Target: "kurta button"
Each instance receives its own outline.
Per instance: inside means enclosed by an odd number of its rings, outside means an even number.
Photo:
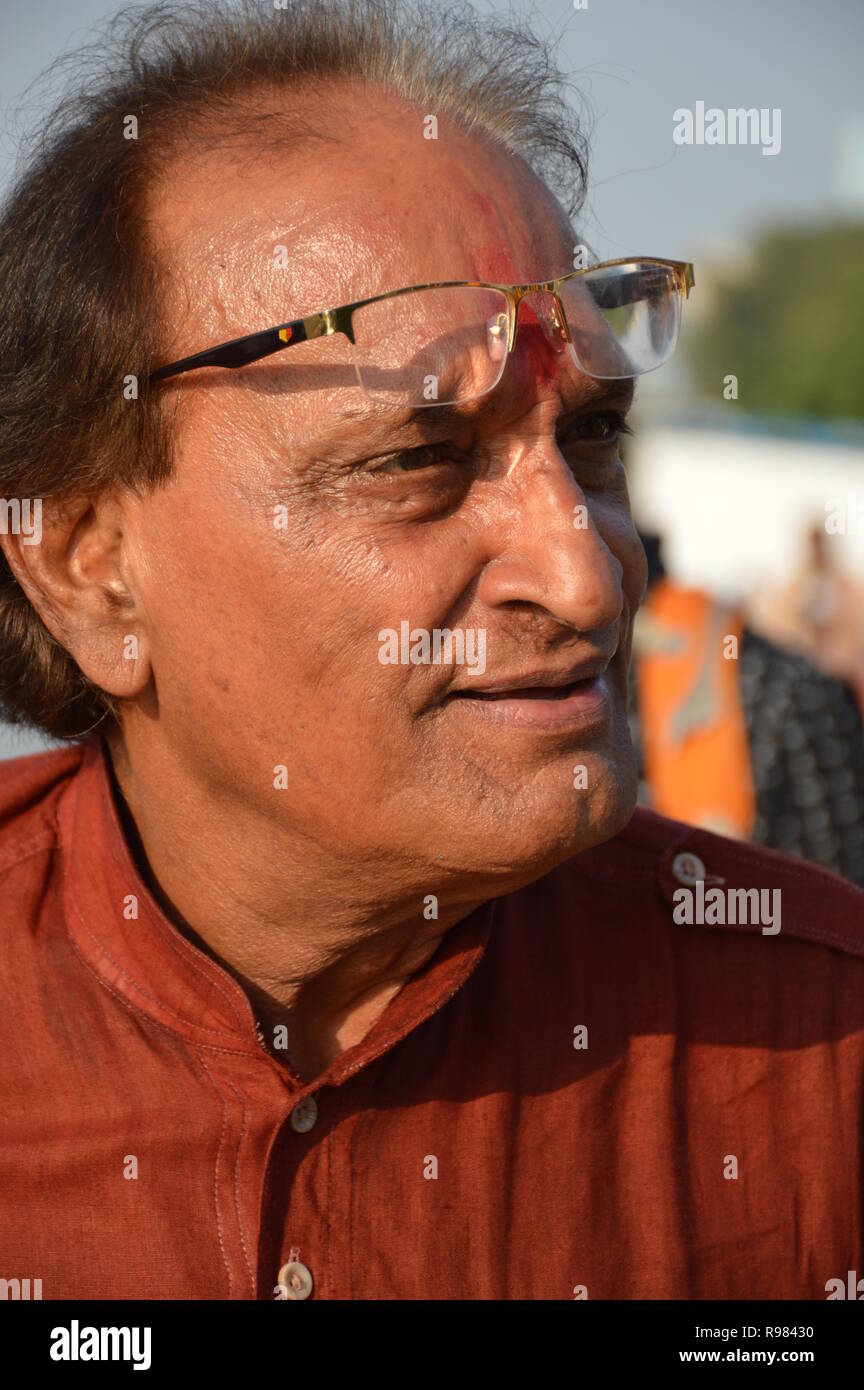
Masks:
[[[702,860],[692,852],[684,852],[677,854],[672,863],[672,872],[675,878],[680,884],[691,887],[698,881],[706,881],[706,869]]]
[[[295,1132],[302,1134],[309,1132],[314,1126],[317,1120],[318,1114],[317,1103],[311,1094],[299,1102],[292,1111],[290,1117],[290,1125]]]
[[[285,1264],[280,1270],[277,1282],[286,1300],[302,1301],[308,1298],[312,1292],[313,1286],[313,1281],[311,1273],[305,1264],[295,1260]]]

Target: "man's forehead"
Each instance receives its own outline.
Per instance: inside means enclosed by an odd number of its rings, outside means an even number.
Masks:
[[[300,151],[271,144],[202,148],[166,173],[151,192],[147,214],[168,280],[168,298],[180,311],[182,299],[202,332],[230,336],[382,291],[440,279],[484,279],[506,282],[561,273],[568,268],[572,235],[558,205],[525,165],[452,127],[439,127],[438,141],[424,140],[422,118],[414,111],[384,112],[378,122],[374,111],[342,130],[334,113],[334,136]]]

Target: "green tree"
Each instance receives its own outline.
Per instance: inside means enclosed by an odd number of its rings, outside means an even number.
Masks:
[[[830,418],[864,418],[864,225],[846,225],[814,230],[778,230],[765,235],[757,242],[753,264],[740,274],[717,277],[711,285],[712,307],[688,337],[688,356],[698,387],[716,399],[728,374],[738,377],[741,405],[749,410]]]

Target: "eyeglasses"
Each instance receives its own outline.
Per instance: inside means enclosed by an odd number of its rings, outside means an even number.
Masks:
[[[299,389],[358,384],[366,396],[393,406],[416,408],[471,400],[492,391],[500,380],[516,337],[521,301],[528,299],[548,339],[558,353],[568,351],[580,372],[598,379],[630,378],[654,370],[670,358],[677,343],[682,305],[694,283],[692,264],[658,259],[630,258],[598,264],[546,282],[508,286],[481,282],[441,282],[396,290],[320,312],[226,342],[157,369],[148,377],[151,384],[202,367],[238,368],[300,344],[341,334],[347,341],[295,357]]]

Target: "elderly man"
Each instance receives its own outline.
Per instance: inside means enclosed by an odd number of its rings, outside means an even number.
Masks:
[[[3,925],[1,1275],[41,1278],[43,1298],[825,1298],[829,1281],[861,1266],[864,894],[828,873],[639,811],[625,708],[632,625],[646,582],[645,558],[630,519],[618,448],[636,377],[670,357],[691,268],[652,256],[590,266],[556,191],[582,192],[584,153],[554,70],[535,41],[459,10],[317,3],[157,17],[126,37],[128,58],[57,117],[7,207],[0,234],[4,495],[44,501],[41,539],[7,534],[0,606],[3,697],[7,713],[74,742],[3,768],[0,784]]]

